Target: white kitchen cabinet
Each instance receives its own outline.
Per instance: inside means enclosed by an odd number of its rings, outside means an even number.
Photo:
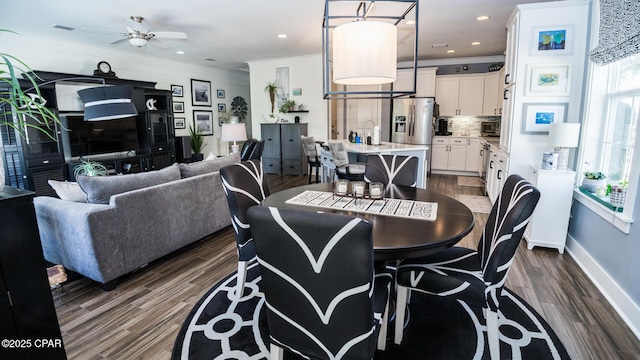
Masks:
[[[431,166],[432,170],[442,170],[465,171],[466,164],[467,144],[467,138],[451,137],[434,137],[432,144],[432,162]]]
[[[436,75],[437,67],[431,68],[418,68],[416,71],[416,92],[415,97],[435,97],[436,95],[435,88],[436,90]],[[401,90],[411,90],[413,86],[412,83],[413,79],[412,78],[413,73],[411,69],[401,69],[397,71],[397,75],[396,80],[393,84],[394,91]]]
[[[540,198],[524,235],[529,250],[536,246],[551,248],[556,248],[560,254],[564,253],[573,195],[574,184],[576,173],[570,170],[543,170],[538,167],[531,166],[528,179],[540,192]]]
[[[507,40],[505,53],[504,78],[503,84],[504,82],[505,87],[516,83],[516,76],[517,72],[516,69],[518,53],[519,38],[519,12],[515,11],[507,24]]]
[[[483,108],[482,115],[487,116],[500,116],[500,112],[502,107],[502,98],[500,88],[500,73],[496,72],[485,74],[484,83]]]
[[[508,163],[509,159],[508,155],[500,151],[499,149],[492,145],[489,151],[489,163],[487,171],[486,188],[487,195],[492,203],[495,203],[505,182],[508,175],[509,165]]]
[[[481,164],[481,159],[482,157],[480,151],[480,139],[476,138],[467,138],[466,156],[465,171],[477,172],[480,168]]]
[[[435,96],[438,102],[441,116],[453,116],[460,115],[475,116],[482,115],[483,111],[484,74],[476,74],[474,75],[445,75],[436,77],[436,89]]]

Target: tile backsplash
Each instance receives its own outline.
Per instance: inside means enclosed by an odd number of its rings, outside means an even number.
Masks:
[[[448,129],[452,134],[452,136],[481,136],[481,123],[484,121],[500,121],[502,117],[465,117],[458,116],[454,117],[440,117],[448,119]]]

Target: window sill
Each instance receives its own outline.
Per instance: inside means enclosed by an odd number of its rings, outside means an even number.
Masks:
[[[623,213],[614,211],[601,204],[587,195],[582,193],[579,189],[574,189],[574,199],[576,200],[607,221],[626,234],[629,234],[630,227],[633,222],[633,219],[624,215]]]

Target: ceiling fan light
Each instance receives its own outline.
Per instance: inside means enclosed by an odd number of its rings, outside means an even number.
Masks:
[[[333,81],[338,84],[353,85],[366,85],[390,83],[396,81],[397,55],[397,28],[390,23],[375,21],[355,21],[336,26],[333,32]]]
[[[129,41],[132,46],[138,47],[142,47],[146,45],[147,44],[147,40],[142,38],[134,37],[132,38],[130,38]]]

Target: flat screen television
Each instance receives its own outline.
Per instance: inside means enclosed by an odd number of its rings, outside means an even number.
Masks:
[[[61,114],[60,117],[64,126],[68,130],[63,130],[63,143],[65,150],[65,155],[73,157],[121,152],[134,151],[138,149],[138,139],[136,122],[136,118],[132,117],[120,119],[99,121],[84,121],[83,114]]]

